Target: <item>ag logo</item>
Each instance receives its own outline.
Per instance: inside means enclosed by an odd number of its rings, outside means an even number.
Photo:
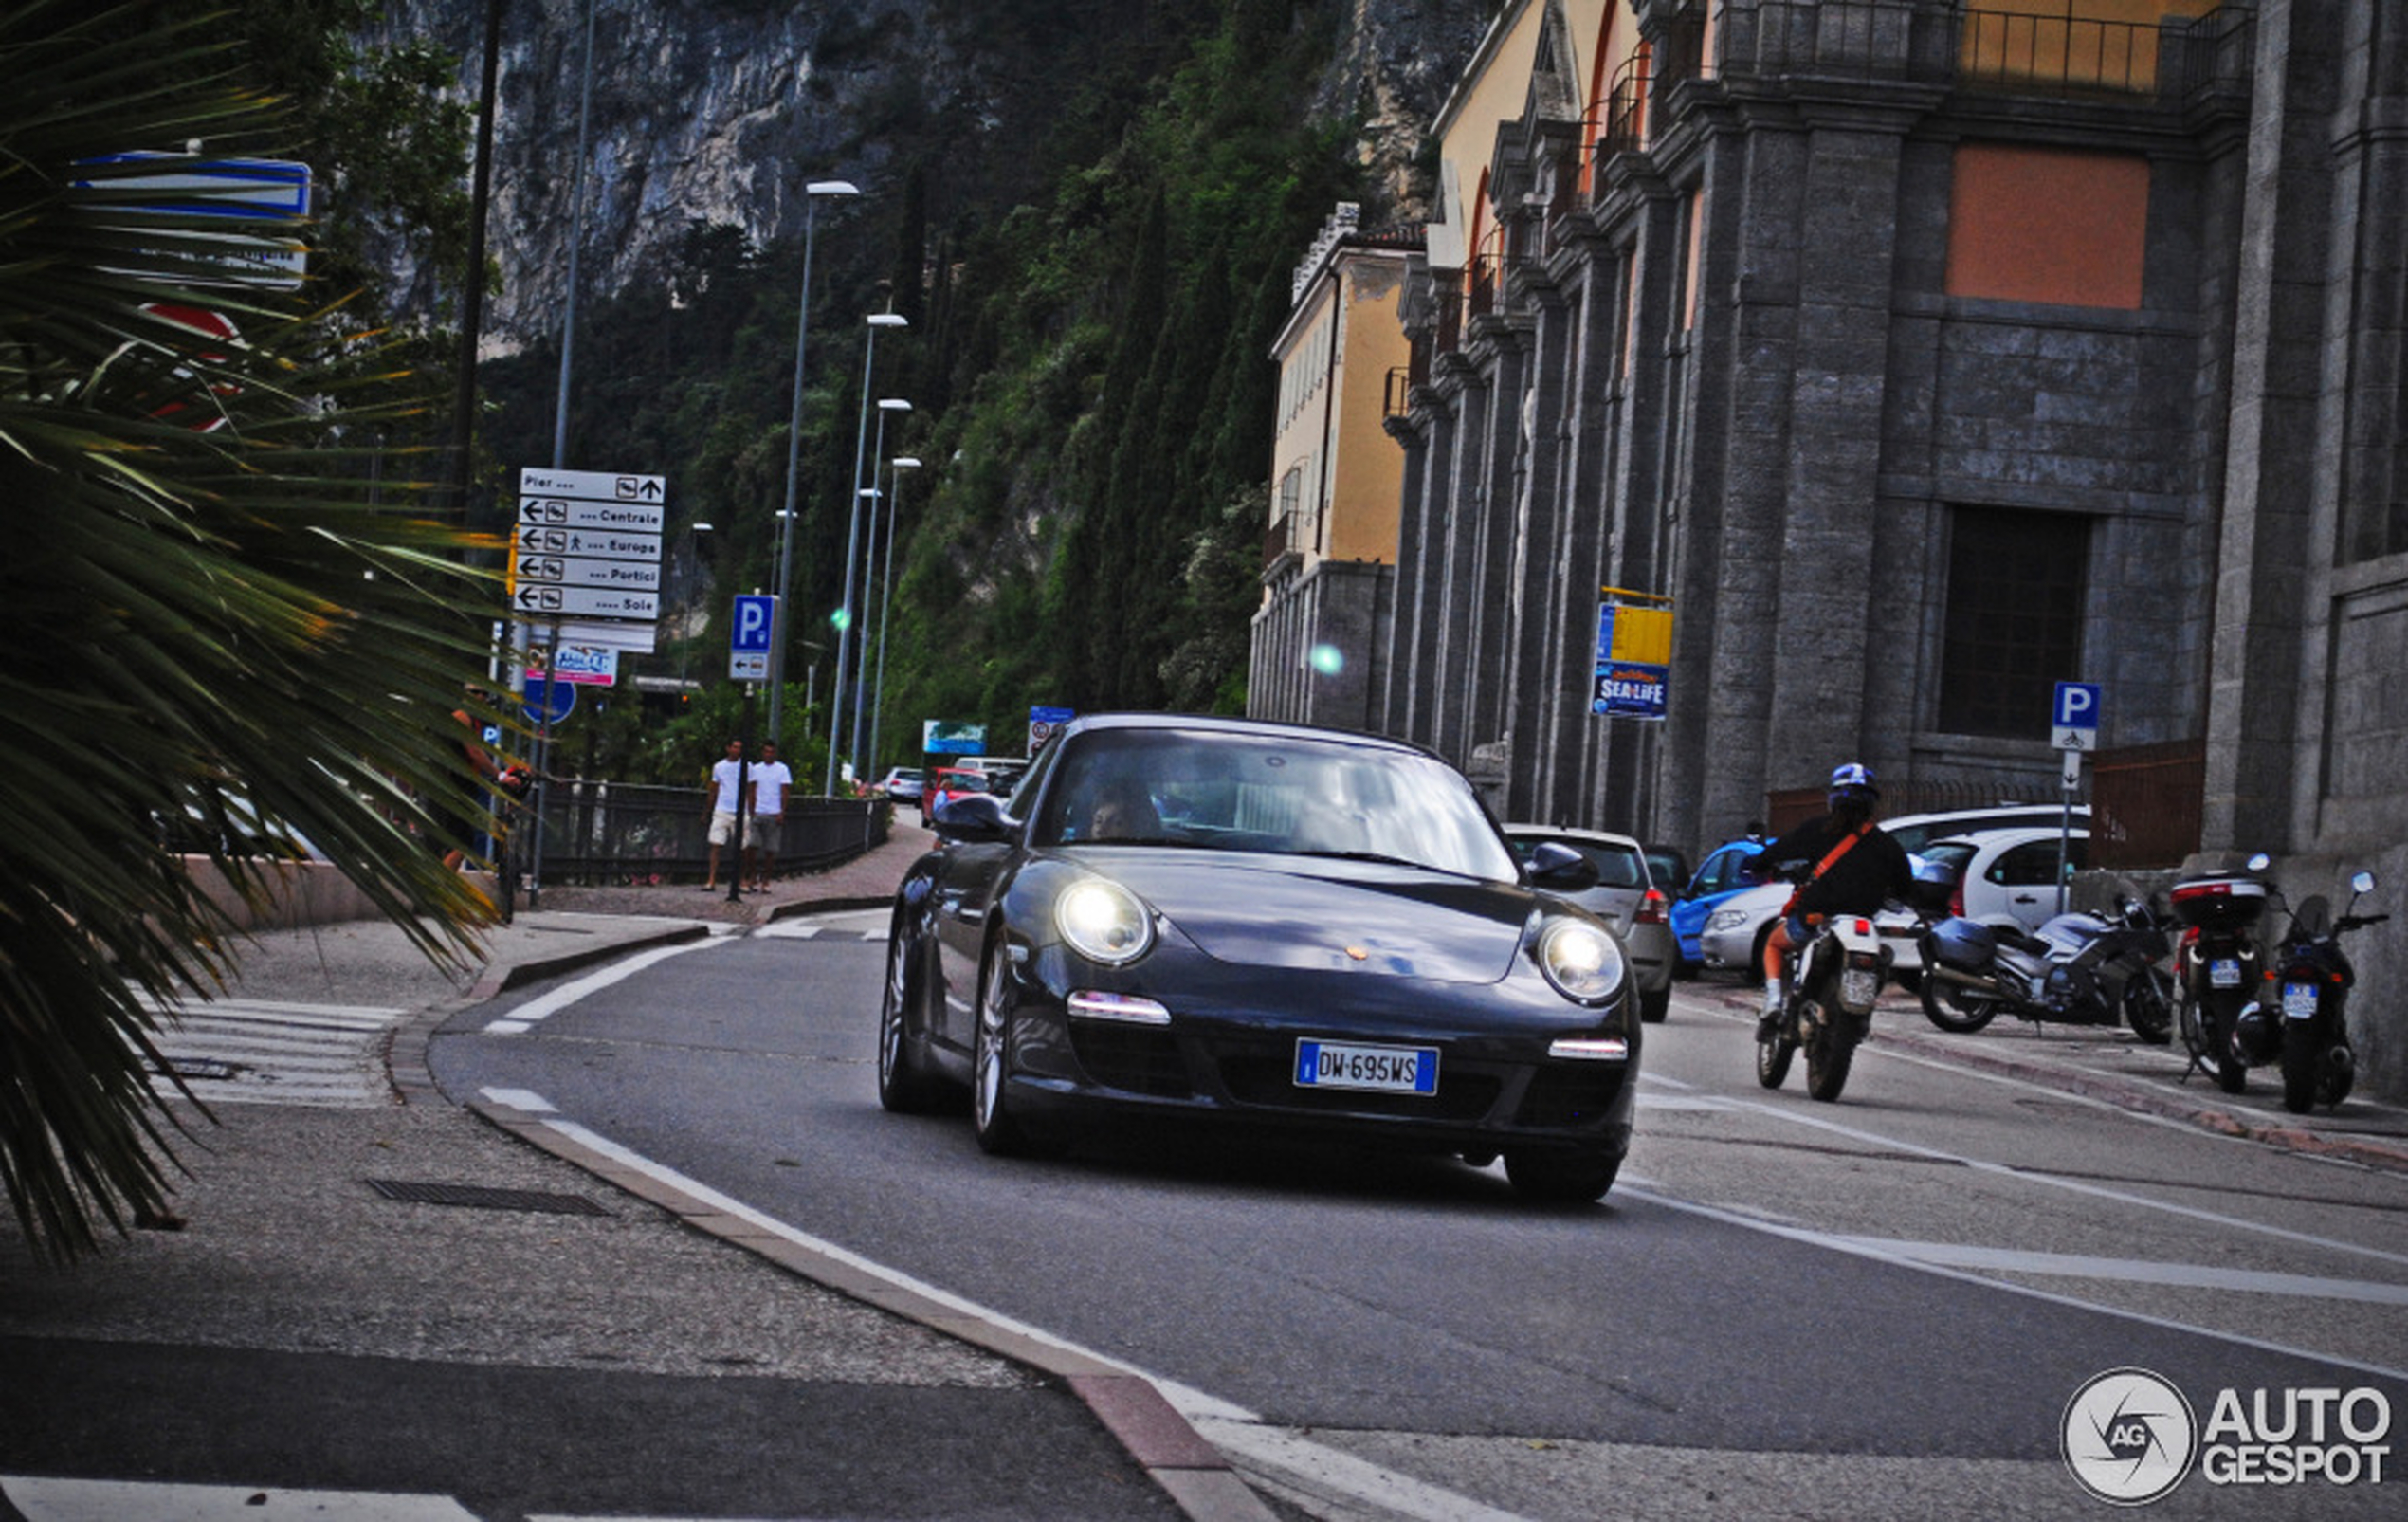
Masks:
[[[2061,1448],[2066,1464],[2077,1482],[2095,1498],[2116,1505],[2139,1505],[2156,1501],[2174,1490],[2187,1475],[2195,1453],[2198,1429],[2195,1412],[2178,1388],[2157,1374],[2140,1368],[2120,1368],[2096,1376],[2084,1384],[2067,1404],[2061,1426]]]

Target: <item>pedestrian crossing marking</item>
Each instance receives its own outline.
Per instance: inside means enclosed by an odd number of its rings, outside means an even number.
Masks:
[[[131,1517],[149,1522],[276,1522],[280,1519],[308,1517],[324,1522],[480,1522],[449,1496],[368,1492],[316,1491],[257,1486],[230,1486],[0,1476],[0,1493],[29,1522],[124,1522]]]
[[[152,1039],[167,1071],[153,1074],[153,1090],[164,1097],[180,1094],[173,1074],[182,1076],[195,1096],[208,1103],[266,1103],[328,1108],[366,1108],[391,1103],[391,1089],[382,1059],[382,1042],[408,1011],[391,1008],[237,999],[166,1005],[145,1001],[159,1019]]]

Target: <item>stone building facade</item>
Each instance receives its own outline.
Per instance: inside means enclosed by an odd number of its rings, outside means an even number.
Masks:
[[[1489,777],[1498,813],[1622,830],[1705,850],[1846,759],[1871,763],[1899,795],[2059,797],[2048,702],[2059,679],[2101,685],[2104,747],[2183,761],[2200,851],[2272,851],[2291,894],[2331,890],[2344,867],[2374,867],[2397,898],[2408,881],[2408,11],[2362,0],[1512,0],[1438,120],[1441,204],[1403,302],[1413,383],[1387,423],[1404,449],[1393,644],[1373,727],[1414,739]],[[1675,621],[1664,720],[1646,724],[1590,712],[1600,587],[1669,596]],[[2408,1074],[2408,1038],[2390,1034],[2408,988],[2408,954],[2370,935],[2361,944],[2362,1058],[2396,1089]]]

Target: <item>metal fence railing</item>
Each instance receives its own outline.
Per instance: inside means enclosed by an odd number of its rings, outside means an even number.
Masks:
[[[708,863],[708,790],[576,779],[549,785],[543,806],[543,872],[546,880],[599,883],[701,878]],[[789,796],[777,860],[781,871],[817,870],[840,864],[884,842],[893,807],[882,799],[825,798]]]

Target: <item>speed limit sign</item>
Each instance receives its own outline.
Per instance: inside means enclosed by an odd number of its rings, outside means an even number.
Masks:
[[[1027,753],[1033,757],[1066,724],[1075,716],[1075,710],[1066,708],[1032,706],[1030,711],[1029,733]]]

